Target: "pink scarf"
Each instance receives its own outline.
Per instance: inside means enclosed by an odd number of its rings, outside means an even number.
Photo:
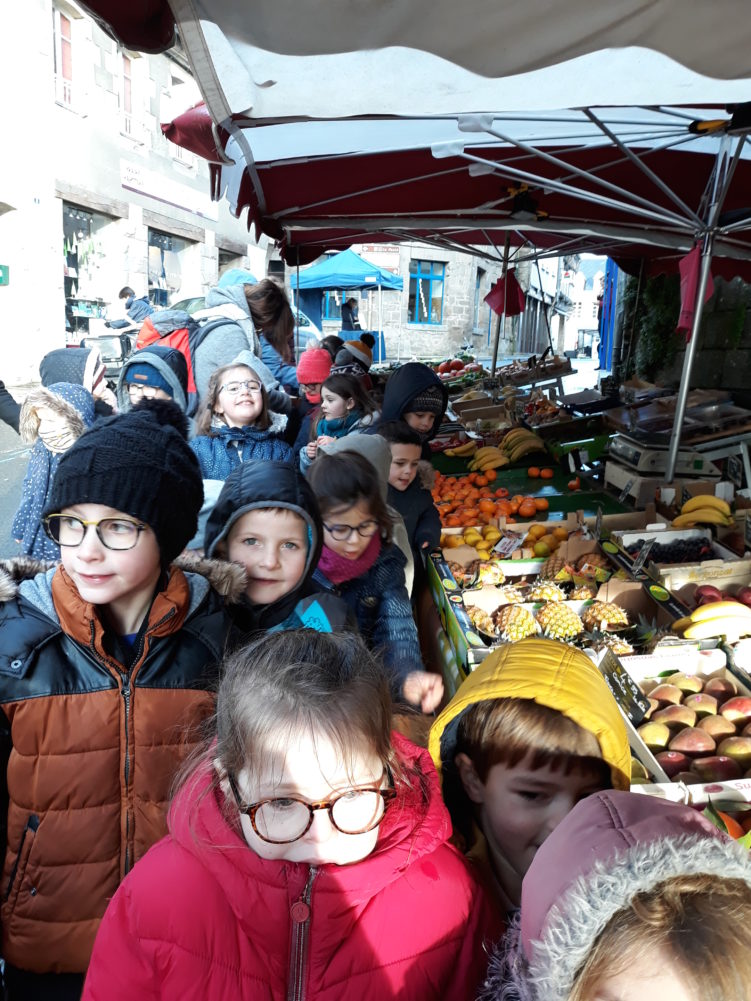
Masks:
[[[332,583],[339,584],[363,576],[375,563],[380,553],[381,547],[381,539],[377,532],[371,539],[367,547],[357,559],[352,560],[335,553],[324,544],[319,561],[318,567]]]

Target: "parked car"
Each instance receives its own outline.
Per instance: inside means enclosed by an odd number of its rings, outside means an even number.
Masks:
[[[301,310],[292,306],[296,321],[294,336],[296,355],[306,348],[310,338],[322,339],[323,335],[321,329]],[[169,308],[183,310],[191,315],[207,308],[204,297],[190,297],[172,304]]]

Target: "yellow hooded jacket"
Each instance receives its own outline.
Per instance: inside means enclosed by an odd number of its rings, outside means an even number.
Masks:
[[[487,657],[467,678],[431,727],[429,739],[429,750],[440,776],[445,762],[453,761],[459,722],[463,712],[477,702],[506,698],[532,699],[539,704],[558,711],[596,736],[604,759],[610,767],[613,789],[628,790],[630,785],[630,754],[627,730],[619,709],[604,679],[589,657],[580,650],[554,640],[531,638],[505,645]]]

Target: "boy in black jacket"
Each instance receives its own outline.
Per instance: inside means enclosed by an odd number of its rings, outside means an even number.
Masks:
[[[439,515],[434,505],[430,491],[424,487],[418,474],[421,459],[422,443],[420,434],[403,421],[390,421],[379,425],[377,431],[389,444],[392,458],[389,476],[388,501],[403,517],[415,559],[415,567],[420,565],[419,555],[439,545],[441,528]]]

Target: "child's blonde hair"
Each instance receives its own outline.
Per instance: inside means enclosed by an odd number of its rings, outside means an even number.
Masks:
[[[634,897],[629,904],[613,916],[599,936],[583,967],[578,972],[568,1001],[592,1001],[604,979],[632,969],[637,971],[647,951],[659,953],[660,962],[672,966],[695,1001],[740,1001],[751,996],[751,885],[740,879],[718,877],[715,873],[674,877]]]
[[[268,407],[268,397],[262,381],[248,365],[241,363],[231,363],[215,370],[210,376],[206,393],[196,416],[196,435],[203,436],[212,434],[212,422],[215,415],[214,410],[227,372],[234,369],[245,369],[253,379],[257,381],[261,387],[262,407],[260,414],[253,420],[253,426],[267,431],[271,424],[271,419]]]

